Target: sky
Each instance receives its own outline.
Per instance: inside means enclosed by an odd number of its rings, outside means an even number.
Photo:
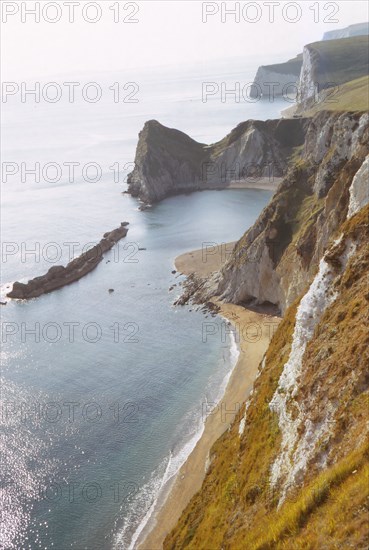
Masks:
[[[360,22],[369,21],[368,2],[353,0],[330,2],[305,0],[298,2],[210,2],[178,0],[170,1],[151,0],[132,2],[105,0],[99,2],[62,0],[55,2],[44,1],[10,2],[2,0],[1,67],[2,79],[17,81],[33,77],[46,78],[53,75],[87,73],[105,71],[119,71],[124,69],[174,65],[178,68],[198,62],[203,63],[237,57],[255,57],[256,65],[285,60],[285,55],[299,53],[305,44],[321,39],[324,32]],[[40,10],[40,22],[35,22],[35,16],[26,10]]]

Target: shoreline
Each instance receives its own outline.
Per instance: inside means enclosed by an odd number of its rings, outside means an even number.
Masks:
[[[225,189],[247,189],[266,190],[274,192],[276,191],[280,183],[284,179],[281,177],[269,176],[271,177],[262,177],[248,178],[236,180],[232,180]]]
[[[178,189],[163,196],[157,202],[160,202],[171,197],[181,195],[187,195],[193,193],[208,191],[221,191],[242,189],[257,190],[266,190],[275,193],[280,183],[283,179],[283,177],[269,176],[271,177],[251,177],[242,179],[232,180],[226,184],[219,184],[221,185],[212,184],[201,187],[195,187],[191,189]],[[138,210],[142,211],[151,208],[156,202],[152,203],[148,203],[143,199],[136,195],[134,195],[128,190],[122,191],[122,194],[126,194],[138,199],[140,204]]]
[[[211,448],[232,422],[235,415],[224,411],[237,410],[250,394],[257,374],[259,365],[269,344],[272,333],[271,324],[277,325],[281,319],[265,313],[256,312],[234,304],[225,304],[214,298],[213,302],[220,306],[218,315],[223,318],[225,323],[230,322],[235,331],[239,354],[237,360],[224,380],[225,389],[219,399],[218,404],[205,419],[202,430],[194,447],[177,473],[167,483],[164,490],[155,503],[146,524],[142,528],[134,546],[140,550],[161,550],[165,537],[175,526],[182,512],[196,492],[200,489],[205,476]],[[180,255],[175,260],[175,269],[185,276],[195,273],[204,277],[217,270],[222,262],[222,251],[218,249],[211,256],[211,261],[203,262],[203,250],[197,250]],[[227,243],[227,251],[231,251],[236,243]],[[258,326],[258,336],[255,335],[255,326]]]

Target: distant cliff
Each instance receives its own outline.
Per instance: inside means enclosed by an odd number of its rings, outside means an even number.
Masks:
[[[369,22],[362,23],[351,25],[345,28],[326,32],[323,36],[323,41],[335,39],[347,38],[350,37],[364,35],[369,35]]]
[[[294,58],[284,63],[263,66],[259,67],[254,80],[250,95],[252,98],[265,97],[275,97],[284,96],[294,93],[296,84],[298,82],[302,65],[302,53]]]
[[[148,121],[140,133],[136,153],[134,170],[128,177],[128,190],[134,197],[138,197],[145,203],[154,203],[170,195],[198,190],[224,188],[232,181],[257,177],[280,177],[284,175],[288,160],[294,149],[304,143],[305,129],[305,119],[291,120],[248,121],[240,124],[228,135],[223,140],[211,145],[200,144],[182,132],[168,128],[155,121]]]
[[[298,88],[297,102],[301,104],[299,109],[307,107],[306,102],[317,102],[326,98],[324,91],[330,88],[341,86],[346,83],[368,75],[368,47],[369,23],[361,23],[341,29],[328,32],[324,34],[322,41],[309,44],[304,47],[303,53],[284,63],[262,66],[258,68],[250,94],[252,98],[285,96],[290,95],[294,96]]]

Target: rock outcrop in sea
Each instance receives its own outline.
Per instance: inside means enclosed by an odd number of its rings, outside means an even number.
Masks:
[[[61,288],[74,282],[80,279],[93,270],[103,260],[103,254],[109,250],[121,239],[127,235],[128,230],[127,226],[129,222],[122,222],[120,227],[104,234],[103,238],[99,243],[68,263],[67,266],[52,266],[45,275],[34,278],[27,283],[15,282],[12,289],[7,295],[7,297],[17,299],[29,299],[34,298]]]

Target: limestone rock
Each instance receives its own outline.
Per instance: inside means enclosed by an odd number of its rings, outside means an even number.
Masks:
[[[270,203],[264,210],[256,222],[237,243],[232,254],[218,275],[218,281],[208,282],[209,288],[229,302],[242,303],[255,299],[260,303],[270,302],[278,306],[282,312],[303,292],[307,281],[312,279],[331,237],[348,215],[351,189],[351,204],[366,205],[368,194],[368,185],[365,174],[369,144],[369,115],[361,113],[335,113],[321,112],[312,119],[307,130],[303,151],[303,159],[292,166]]]
[[[121,238],[125,237],[128,231],[127,222],[123,222],[119,228],[104,234],[103,238],[99,243],[70,262],[66,267],[60,266],[52,266],[44,276],[36,277],[26,283],[14,282],[12,290],[6,295],[10,298],[21,299],[27,299],[34,298],[60,288],[80,279],[95,268],[99,264],[103,258],[103,253],[112,248]]]
[[[128,177],[128,188],[132,196],[140,198],[146,204],[154,203],[170,195],[205,189],[222,189],[227,187],[231,181],[257,177],[281,177],[285,172],[288,159],[294,147],[302,145],[304,141],[305,127],[305,118],[295,120],[246,121],[238,125],[232,132],[219,142],[209,146],[198,143],[182,132],[165,127],[156,121],[147,122],[139,136],[134,169]]]

